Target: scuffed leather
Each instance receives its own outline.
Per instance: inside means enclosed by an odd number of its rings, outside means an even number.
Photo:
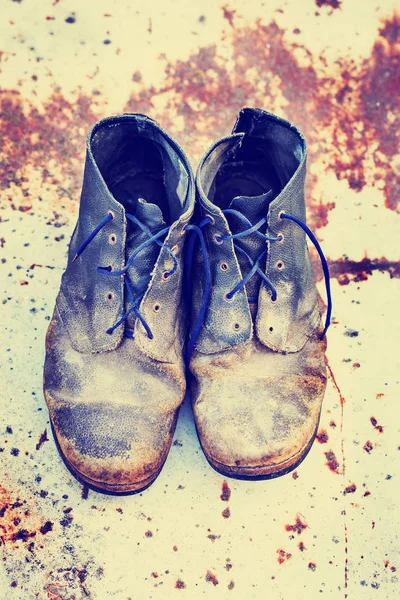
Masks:
[[[198,200],[202,219],[209,213],[216,221],[203,229],[207,244],[212,267],[213,287],[209,306],[202,329],[196,344],[196,350],[206,353],[215,352],[243,343],[251,337],[252,325],[245,289],[238,292],[230,303],[226,302],[225,295],[243,278],[231,241],[220,245],[215,243],[214,236],[219,233],[231,233],[222,211],[208,200],[207,195],[211,187],[222,156],[232,154],[240,143],[243,133],[259,136],[268,124],[271,147],[275,135],[282,137],[289,150],[289,165],[294,171],[288,182],[269,206],[267,235],[274,236],[284,233],[284,242],[269,242],[265,273],[277,291],[278,301],[271,303],[271,291],[264,285],[260,286],[255,332],[259,340],[269,348],[282,352],[295,352],[301,349],[307,340],[320,325],[320,312],[316,287],[304,232],[295,223],[281,220],[279,216],[281,210],[306,221],[304,190],[307,151],[304,138],[296,128],[286,121],[257,109],[243,109],[235,126],[233,135],[223,139],[210,148],[200,163],[196,176]],[[196,287],[203,287],[194,281],[194,314],[201,304],[201,295]],[[222,260],[230,265],[229,271],[221,272],[218,266]],[[204,268],[202,273],[200,256],[196,279],[204,278]],[[240,331],[231,336],[231,326],[236,323],[240,324]],[[284,179],[289,176],[288,163],[280,174]],[[283,270],[278,270],[275,265],[282,259],[285,266]],[[274,148],[271,153],[280,154]]]
[[[56,302],[73,347],[80,352],[96,352],[113,350],[121,343],[124,329],[120,326],[111,336],[105,332],[122,316],[124,310],[123,277],[109,277],[97,272],[96,266],[112,266],[114,270],[120,270],[125,264],[126,219],[124,207],[112,197],[95,163],[88,141],[84,178],[77,224],[69,247],[67,267],[62,277],[60,292]],[[78,249],[96,227],[107,215],[110,210],[115,218],[109,222],[80,256],[73,262],[74,257]],[[116,234],[116,243],[112,245],[108,241],[111,234]],[[110,292],[113,296],[113,302],[109,302],[107,298]]]
[[[139,309],[152,330],[153,338],[149,339],[140,321],[136,318],[127,325],[134,327],[134,340],[124,337],[124,325],[118,327],[112,335],[105,333],[127,309],[123,277],[113,277],[98,273],[96,267],[112,265],[113,269],[122,269],[130,253],[145,237],[131,233],[127,237],[127,224],[124,207],[110,193],[94,158],[91,145],[92,134],[104,125],[134,121],[140,133],[148,119],[138,115],[125,115],[105,120],[96,125],[88,137],[86,165],[78,221],[70,245],[67,264],[53,316],[47,332],[44,374],[44,392],[53,428],[62,453],[71,467],[88,482],[107,491],[132,491],[154,479],[165,461],[172,439],[180,406],[186,390],[185,371],[182,354],[187,325],[186,310],[182,296],[183,254],[186,235],[184,227],[191,219],[194,208],[194,180],[190,166],[180,148],[151,120],[151,126],[166,139],[169,154],[176,153],[187,172],[187,192],[179,214],[179,205],[165,243],[174,251],[178,264],[176,272],[167,280],[162,275],[171,270],[173,262],[167,251],[153,245],[136,258],[136,267],[130,269],[135,292],[139,294],[146,272],[152,274]],[[158,231],[164,225],[155,205],[138,204],[137,216]],[[106,215],[111,210],[115,218],[108,222],[77,259],[73,260],[77,250]],[[97,152],[101,151],[100,141],[110,143],[106,135],[96,139]],[[109,292],[114,293],[112,302],[107,297]],[[111,233],[117,238],[110,243]]]
[[[249,477],[276,475],[290,469],[305,455],[316,432],[326,385],[325,340],[320,339],[320,312],[317,293],[304,232],[295,223],[279,218],[282,210],[305,221],[304,183],[306,171],[306,147],[303,135],[289,123],[257,109],[245,109],[240,113],[233,135],[218,142],[208,151],[200,163],[196,177],[200,221],[210,214],[215,221],[203,228],[212,268],[212,286],[210,302],[190,365],[192,401],[197,430],[205,454],[214,467],[226,474]],[[276,171],[285,184],[272,201],[265,195],[268,218],[266,234],[270,236],[284,235],[282,242],[269,242],[265,273],[277,290],[277,302],[271,302],[271,291],[263,282],[259,287],[258,304],[254,308],[254,326],[250,312],[246,290],[242,289],[229,304],[224,297],[241,280],[242,276],[232,243],[216,244],[213,236],[217,233],[231,233],[223,213],[208,197],[222,158],[231,156],[246,134],[258,137],[265,132],[266,122],[270,128],[268,141],[271,155],[281,168]],[[204,267],[198,250],[194,281],[194,318],[201,303],[204,286]],[[284,155],[274,145],[274,136],[280,136],[286,148]],[[240,334],[236,338],[230,333],[234,322],[242,324]],[[223,273],[218,266],[224,260],[231,268]],[[277,261],[283,261],[285,269],[277,270]]]
[[[191,367],[194,378],[192,386],[193,407],[198,434],[207,457],[215,464],[232,468],[237,474],[240,470],[253,469],[274,468],[288,461],[302,451],[313,437],[319,421],[321,405],[326,385],[326,369],[324,359],[326,343],[319,340],[318,336],[312,336],[298,353],[284,355],[267,348],[254,339],[231,350],[211,355],[198,353],[192,358]]]
[[[56,308],[46,337],[45,386],[45,395],[52,423],[63,454],[77,471],[98,484],[105,483],[109,486],[123,486],[146,478],[160,469],[166,458],[173,436],[178,410],[186,390],[183,362],[168,363],[155,361],[142,352],[135,340],[125,338],[115,351],[95,354],[84,354],[73,348]]]

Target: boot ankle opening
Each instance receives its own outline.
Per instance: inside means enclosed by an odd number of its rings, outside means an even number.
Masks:
[[[151,120],[135,115],[126,115],[122,117],[108,119],[102,122],[93,130],[90,142],[90,147],[95,161],[106,184],[114,198],[123,205],[127,212],[135,214],[138,201],[142,199],[149,203],[157,205],[162,210],[164,221],[168,224],[175,222],[185,210],[188,196],[189,178],[188,170],[178,152],[161,129]]]

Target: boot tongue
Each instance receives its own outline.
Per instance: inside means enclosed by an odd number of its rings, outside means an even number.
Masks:
[[[274,197],[273,190],[269,191],[258,196],[237,196],[232,201],[229,208],[233,209],[239,212],[249,220],[253,226],[267,215],[270,203]],[[266,242],[254,232],[245,237],[234,240],[236,245],[241,247],[255,261],[266,248]],[[246,283],[246,289],[249,299],[257,302],[258,293],[260,284],[260,278],[257,273]],[[243,256],[240,252],[236,252],[243,278],[250,271],[251,266],[247,258]],[[244,224],[236,217],[232,215],[229,219],[230,227],[233,234],[239,233],[245,229]],[[261,233],[265,233],[267,226],[265,222],[258,230]],[[260,265],[261,269],[265,270],[266,255]]]
[[[155,241],[141,250],[134,260],[128,270],[128,276],[132,285],[133,293],[135,298],[142,297],[149,283],[154,266],[161,248]],[[161,209],[155,204],[150,203],[140,197],[137,201],[135,209],[131,214],[150,230],[153,235],[157,233],[166,226]],[[149,235],[145,232],[134,222],[127,219],[126,262],[130,256],[141,244],[149,239]],[[127,327],[132,329],[135,321],[135,316],[132,312],[127,319]],[[126,310],[130,305],[127,299]]]

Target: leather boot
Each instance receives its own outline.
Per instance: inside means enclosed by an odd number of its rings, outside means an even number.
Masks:
[[[194,182],[190,166],[181,149],[155,122],[145,116],[132,114],[104,119],[95,125],[88,136],[85,172],[78,219],[69,248],[68,261],[47,335],[44,377],[44,391],[56,440],[67,466],[78,479],[101,491],[118,493],[139,491],[152,483],[159,473],[167,457],[186,386],[182,350],[186,333],[187,318],[182,293],[183,249],[186,235],[185,226],[190,221],[194,207]]]
[[[188,350],[192,380],[191,388],[194,416],[201,445],[208,460],[215,469],[229,476],[250,478],[279,476],[297,466],[310,449],[317,430],[326,383],[325,336],[331,313],[328,267],[319,244],[306,224],[304,189],[307,150],[303,135],[290,123],[258,109],[242,109],[231,135],[215,143],[200,162],[196,178],[198,209],[197,227],[189,244],[191,253],[193,306],[192,327]],[[307,235],[315,244],[323,264],[329,301],[325,326],[321,326],[321,307],[315,283],[306,241]]]

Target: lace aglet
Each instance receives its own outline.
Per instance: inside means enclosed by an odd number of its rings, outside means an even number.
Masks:
[[[71,262],[71,264],[75,262],[79,256],[79,255],[80,254],[76,253],[73,258]]]

